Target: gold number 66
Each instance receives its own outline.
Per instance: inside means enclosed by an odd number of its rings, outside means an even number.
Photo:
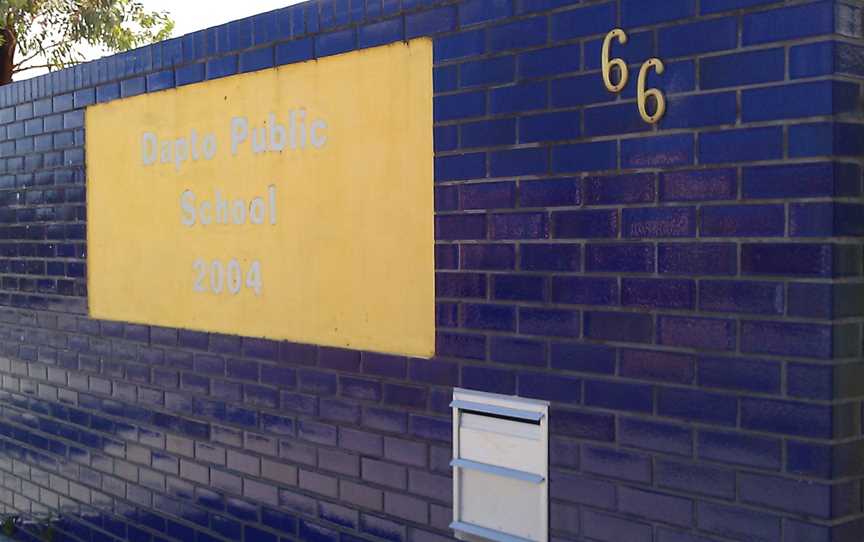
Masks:
[[[626,86],[629,74],[628,67],[623,59],[619,58],[610,59],[610,53],[612,42],[616,38],[621,45],[628,43],[628,36],[622,29],[615,29],[608,33],[604,40],[602,47],[602,55],[601,59],[602,67],[602,75],[606,88],[611,92],[618,93]],[[618,69],[620,76],[618,83],[612,83],[612,73],[613,67]]]

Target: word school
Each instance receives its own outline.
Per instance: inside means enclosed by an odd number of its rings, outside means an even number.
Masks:
[[[273,112],[259,125],[251,125],[246,117],[232,117],[230,125],[230,143],[231,155],[235,156],[245,147],[250,148],[253,153],[280,152],[286,149],[294,150],[303,149],[309,146],[319,149],[326,145],[328,123],[322,119],[316,119],[307,123],[307,114],[305,108],[288,110],[286,125],[282,123]],[[174,165],[175,170],[179,172],[187,161],[210,160],[217,154],[219,147],[216,135],[211,133],[200,136],[197,130],[191,129],[188,135],[175,138],[161,138],[153,132],[148,131],[143,133],[141,139],[141,158],[144,166],[151,166],[157,163]]]

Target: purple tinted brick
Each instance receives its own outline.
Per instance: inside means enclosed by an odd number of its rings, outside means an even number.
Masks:
[[[465,366],[462,369],[462,386],[469,389],[473,389],[495,393],[510,394],[514,394],[516,390],[516,375],[511,370],[495,369],[485,367]]]
[[[786,355],[830,359],[834,354],[834,330],[831,326],[815,324],[749,321],[742,323],[742,342],[741,347],[742,351],[756,353]]]
[[[781,440],[733,433],[703,430],[699,432],[698,439],[699,457],[715,461],[759,468],[777,470],[781,465]]]
[[[728,320],[666,316],[660,316],[658,320],[658,340],[660,344],[713,350],[734,350],[736,339],[735,322]]]
[[[736,489],[736,479],[735,472],[707,466],[702,464],[677,462],[659,457],[656,463],[655,473],[658,487],[676,489],[684,492],[730,499],[734,498]]]
[[[735,199],[737,192],[737,173],[735,169],[712,169],[669,172],[662,173],[660,177],[660,199],[664,201],[690,201]]]
[[[615,279],[607,278],[572,276],[554,277],[552,281],[551,296],[553,302],[560,303],[594,305],[614,305],[618,303],[618,284]]]
[[[464,269],[472,269],[505,270],[515,268],[515,246],[506,244],[465,244],[461,246],[461,267]]]
[[[436,239],[445,240],[478,239],[482,239],[486,238],[486,217],[482,215],[467,214],[469,215],[453,215],[437,216],[435,220]]]
[[[780,283],[740,281],[713,281],[709,280],[700,282],[700,306],[703,310],[715,312],[737,312],[757,314],[783,314],[784,306],[784,285]]]
[[[622,168],[668,167],[684,165],[693,163],[694,153],[694,140],[691,134],[684,134],[680,135],[652,137],[646,138],[628,139],[621,142],[621,156]]]
[[[436,336],[436,354],[443,356],[449,356],[472,359],[485,359],[486,341],[485,336],[479,335],[459,334],[451,333],[438,333]]]
[[[615,365],[615,350],[604,346],[588,344],[570,343],[552,343],[550,351],[551,368],[562,370],[601,374],[613,374]]]
[[[781,379],[781,367],[775,362],[735,358],[722,358],[710,357],[700,359],[698,365],[698,376],[700,385],[707,387],[732,389],[765,393],[776,393],[780,391]]]
[[[834,419],[837,414],[831,406],[798,403],[791,401],[786,401],[762,399],[751,399],[743,398],[741,405],[741,424],[743,428],[747,429],[787,435],[827,439],[839,437],[843,432],[844,428],[839,421]]]
[[[399,356],[369,352],[364,352],[362,355],[364,373],[390,378],[401,379],[405,378],[407,371],[407,362],[406,358]]]
[[[624,209],[622,219],[622,235],[633,238],[642,238],[653,237],[657,238],[680,237],[694,237],[696,232],[696,213],[694,208],[688,207],[659,207],[657,208],[646,208]]]
[[[546,148],[530,148],[526,149],[521,149],[501,151],[490,153],[490,175],[494,177],[500,177],[530,175],[542,174],[547,171],[548,154]]]
[[[581,267],[581,246],[573,244],[527,244],[521,246],[520,257],[521,269],[539,271],[578,271]]]
[[[664,381],[684,384],[693,383],[695,361],[691,355],[658,351],[640,350],[621,350],[620,374],[625,377],[643,379]]]
[[[624,278],[622,282],[622,305],[651,308],[693,309],[695,302],[695,285],[693,281],[683,280]]]
[[[738,403],[736,397],[697,390],[665,388],[658,391],[658,413],[663,416],[667,416],[708,423],[734,426],[737,422]]]
[[[649,273],[654,271],[655,264],[654,259],[654,246],[647,244],[614,244],[610,245],[589,245],[586,249],[586,270],[593,272],[638,272]]]
[[[550,416],[550,429],[554,434],[607,442],[613,441],[615,437],[615,419],[612,415],[572,410],[556,409]]]
[[[860,266],[860,252],[852,251],[842,245],[818,244],[800,244],[760,243],[760,244],[742,244],[742,271],[746,274],[756,274],[790,276],[819,276],[823,277],[840,276],[856,272]]]
[[[544,342],[533,340],[517,338],[501,338],[493,337],[491,341],[490,355],[492,360],[501,363],[542,367],[546,367],[546,347]]]
[[[436,298],[469,298],[473,297],[486,298],[486,279],[485,275],[473,273],[437,273],[435,282],[436,292]]]
[[[636,453],[607,448],[601,448],[590,446],[584,446],[582,450],[581,465],[584,472],[595,474],[636,482],[649,482],[651,477],[651,463],[648,457]]]
[[[662,423],[638,419],[622,418],[619,425],[619,440],[623,445],[648,450],[687,456],[692,455],[693,445],[693,435],[690,429],[676,424]]]
[[[417,408],[421,409],[425,408],[427,401],[427,394],[426,389],[413,386],[407,386],[396,384],[384,383],[384,402],[391,405],[410,408]]]
[[[493,278],[493,298],[497,300],[530,301],[542,301],[545,296],[545,278],[536,276],[514,275],[495,274]]]
[[[585,205],[598,205],[644,203],[655,201],[654,174],[635,174],[604,177],[589,177],[585,179],[583,186],[583,200]]]
[[[581,396],[581,381],[574,378],[545,373],[533,373],[526,372],[518,374],[518,392],[520,396],[569,403],[579,403]]]
[[[723,536],[741,539],[772,541],[779,541],[781,534],[780,518],[771,514],[753,511],[748,509],[706,502],[699,502],[697,506],[698,522],[700,529]]]
[[[647,491],[633,488],[623,487],[619,491],[619,509],[624,512],[639,517],[687,527],[691,526],[694,521],[694,505],[691,499],[659,493],[655,491]]]
[[[486,175],[486,157],[485,153],[471,153],[436,157],[434,166],[435,172],[435,181],[440,182],[457,180],[476,179],[484,178]]]
[[[412,359],[409,363],[409,376],[412,381],[440,385],[451,386],[458,383],[459,375],[459,369],[457,364],[441,360],[431,359],[432,360],[416,359]]]
[[[524,334],[563,337],[578,337],[580,332],[580,319],[578,311],[531,308],[520,307],[519,312],[519,332]]]
[[[462,326],[469,328],[503,331],[515,331],[515,320],[516,316],[514,307],[509,306],[482,304],[467,304],[463,306],[462,315]]]
[[[627,342],[648,343],[653,342],[654,328],[653,319],[650,314],[605,312],[586,312],[584,317],[585,325],[585,334],[586,338]]]
[[[473,209],[483,209],[512,208],[515,203],[515,186],[513,182],[498,182],[496,183],[487,183],[463,185],[459,187],[459,199],[462,209],[468,210]]]
[[[761,237],[782,236],[785,230],[785,211],[782,205],[732,205],[728,206],[706,206],[702,208],[701,219],[701,232],[702,236],[721,237],[727,236],[740,237]]]
[[[585,405],[618,410],[642,412],[651,413],[653,406],[653,391],[651,386],[619,382],[595,381],[588,380],[585,384]]]
[[[809,481],[792,480],[778,477],[752,473],[746,473],[741,475],[741,487],[742,501],[747,503],[774,508],[797,514],[804,514],[826,519],[843,514],[838,510],[831,509],[838,505],[836,495],[844,490],[843,486],[834,487]]]
[[[524,181],[520,183],[519,196],[521,207],[549,207],[578,205],[581,201],[581,194],[579,181],[575,179],[555,179],[557,180],[531,181]]]
[[[553,147],[552,152],[552,168],[554,173],[563,173],[617,169],[617,145],[613,142],[597,142],[583,143]]]
[[[541,239],[549,237],[549,226],[546,213],[510,213],[506,214],[494,214],[489,217],[489,225],[490,235],[492,239]]]
[[[711,275],[732,275],[737,273],[737,247],[733,244],[705,243],[681,243],[669,244],[661,243],[658,248],[658,265],[660,273],[671,274],[698,275],[706,274]]]
[[[618,214],[616,210],[592,210],[590,211],[568,211],[556,212],[552,214],[553,227],[556,238],[601,238],[617,236],[618,228]]]

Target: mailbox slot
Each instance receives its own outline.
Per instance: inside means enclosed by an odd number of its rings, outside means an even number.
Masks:
[[[548,402],[460,389],[455,389],[451,406],[453,410],[453,468],[454,514],[452,527],[458,539],[472,541],[492,540],[498,542],[546,542],[548,538]]]

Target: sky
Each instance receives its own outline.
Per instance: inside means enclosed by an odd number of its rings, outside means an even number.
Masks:
[[[146,0],[138,0],[150,11],[168,11],[175,22],[173,37],[181,36],[192,32],[279,8],[299,3],[304,0]],[[81,48],[87,59],[91,60],[110,54],[108,51],[92,48]],[[18,75],[15,79],[24,79],[44,73],[45,70],[29,70]]]

